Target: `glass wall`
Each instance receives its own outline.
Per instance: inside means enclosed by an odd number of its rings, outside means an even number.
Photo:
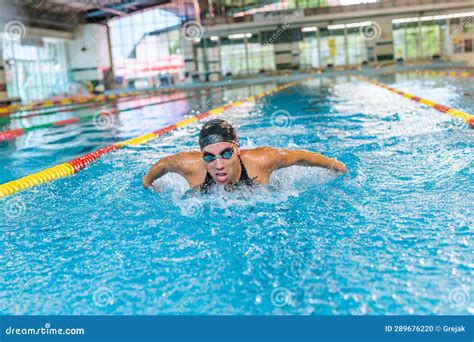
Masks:
[[[68,87],[68,77],[65,53],[65,42],[58,39],[46,38],[41,38],[16,40],[2,39],[3,51],[3,56],[7,82],[7,92],[9,97],[18,97],[25,102],[33,100],[38,100],[54,96],[63,95],[67,93]]]
[[[309,68],[316,68],[320,67],[319,55],[318,48],[318,31],[312,31],[310,32],[302,32],[302,41],[299,42],[300,58],[300,65],[302,69]]]
[[[360,28],[347,28],[347,46],[348,60],[348,64],[353,65],[360,65],[364,61],[368,61],[367,42],[360,30]]]
[[[429,58],[437,54],[448,54],[447,45],[442,43],[448,41],[448,29],[446,24],[446,20],[438,20],[436,21],[417,21],[398,24],[394,24],[393,28],[394,46],[394,50],[395,58],[413,59],[420,58]]]
[[[154,9],[111,21],[109,24],[111,31],[112,56],[116,75],[129,80],[143,79],[150,82],[147,86],[154,85],[154,76],[178,74],[184,72],[184,61],[181,43],[182,37],[180,29],[181,18],[171,12],[160,9]]]
[[[270,71],[275,70],[274,48],[272,44],[261,44],[258,34],[250,37],[232,39],[221,37],[219,40],[213,41],[207,39],[201,41],[199,48],[197,49],[198,65],[199,72],[202,74],[209,72],[218,73],[222,75],[233,74],[231,75],[256,74],[262,71]]]

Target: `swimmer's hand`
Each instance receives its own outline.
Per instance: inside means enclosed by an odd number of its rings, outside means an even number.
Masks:
[[[142,183],[145,188],[153,190],[159,192],[159,188],[156,186],[151,183],[145,175],[142,179]]]
[[[331,164],[330,170],[331,169],[337,172],[338,173],[343,174],[347,173],[347,168],[343,163],[336,160],[335,161],[332,166]]]

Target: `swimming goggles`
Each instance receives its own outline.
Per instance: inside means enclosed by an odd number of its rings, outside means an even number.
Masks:
[[[222,151],[219,155],[215,155],[208,153],[204,153],[203,158],[203,159],[206,163],[210,163],[219,158],[226,159],[226,160],[231,158],[234,152],[233,148],[229,148]]]

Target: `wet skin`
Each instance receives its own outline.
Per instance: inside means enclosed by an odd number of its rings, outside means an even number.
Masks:
[[[142,179],[143,186],[157,188],[153,186],[153,181],[170,172],[179,174],[185,178],[191,188],[198,188],[203,184],[207,171],[219,186],[224,186],[231,183],[236,183],[240,178],[242,170],[239,159],[240,158],[245,166],[249,177],[257,184],[267,185],[273,171],[294,165],[321,167],[333,170],[341,174],[347,173],[347,169],[343,163],[320,154],[302,150],[277,149],[270,147],[263,147],[241,150],[235,143],[227,142],[220,142],[206,146],[200,151],[184,152],[162,158],[156,163]],[[230,148],[233,152],[231,159],[217,158],[213,162],[206,163],[203,159],[204,154],[211,154],[217,157]]]

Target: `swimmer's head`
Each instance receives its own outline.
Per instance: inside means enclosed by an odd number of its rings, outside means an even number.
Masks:
[[[205,123],[200,132],[199,139],[199,143],[207,170],[217,184],[224,185],[236,180],[240,164],[238,138],[235,130],[229,122],[219,119],[214,119]]]
[[[199,139],[199,143],[201,150],[206,146],[212,144],[220,142],[229,142],[233,143],[238,144],[237,134],[235,130],[230,123],[224,120],[220,119],[214,119],[206,122],[202,128],[200,132]]]

